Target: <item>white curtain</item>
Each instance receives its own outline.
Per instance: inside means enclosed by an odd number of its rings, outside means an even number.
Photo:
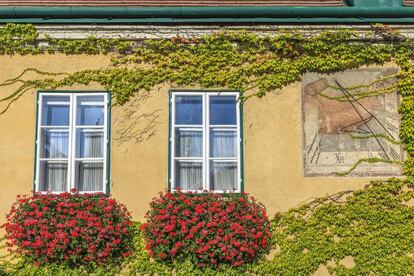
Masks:
[[[68,132],[54,131],[47,130],[43,130],[43,137],[42,137],[44,145],[43,148],[43,152],[42,157],[45,158],[67,158],[68,146]]]
[[[212,190],[235,190],[237,187],[237,162],[220,162],[217,160],[210,162],[210,185]],[[210,143],[211,153],[211,157],[216,158],[233,158],[237,157],[237,136],[236,131],[230,130],[213,130],[211,133]]]
[[[103,163],[95,163],[77,162],[78,172],[78,177],[77,182],[79,191],[102,191],[103,187]]]
[[[203,190],[202,173],[202,162],[178,162],[177,160],[176,165],[176,186],[184,190]]]
[[[80,144],[80,155],[78,155],[78,157],[89,158],[98,158],[103,157],[103,132],[91,132],[87,131],[89,132],[81,132],[81,137],[79,142]]]
[[[77,183],[79,191],[102,191],[103,185],[103,162],[77,162]],[[103,158],[103,132],[99,131],[82,131],[79,143],[80,143],[80,157],[85,158]]]
[[[236,157],[237,153],[236,132],[234,131],[213,130],[211,133],[211,142],[210,140],[211,148],[211,157]]]
[[[40,171],[41,175],[40,190],[45,191],[65,191],[67,182],[67,161],[63,163],[58,161],[42,161]],[[47,129],[42,129],[42,151],[41,158],[58,159],[66,159],[68,151],[68,140],[69,136],[67,131],[63,131]]]
[[[42,167],[43,167],[41,171],[43,175],[41,184],[44,186],[40,188],[43,191],[66,191],[67,175],[67,163],[61,163],[43,162]]]
[[[203,151],[202,152],[203,144],[203,135],[202,131],[198,131],[186,130],[177,129],[176,134],[176,157],[202,157]]]
[[[229,162],[213,162],[211,167],[210,174],[210,184],[212,190],[233,190],[237,189],[237,163]]]
[[[203,133],[200,128],[200,130],[194,130],[176,129],[176,146],[175,153],[176,157],[190,157],[201,158],[203,155]],[[202,162],[190,162],[176,161],[176,186],[184,190],[203,190],[202,173]]]

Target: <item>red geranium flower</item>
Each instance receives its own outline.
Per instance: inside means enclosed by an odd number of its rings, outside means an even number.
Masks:
[[[80,194],[73,191],[70,193],[63,193],[59,195],[50,195],[37,194],[33,196],[18,196],[7,217],[6,223],[2,226],[6,231],[7,243],[11,252],[18,252],[38,263],[65,263],[71,265],[80,265],[91,262],[104,263],[115,258],[129,255],[132,236],[129,226],[131,225],[130,215],[125,206],[119,203],[115,199],[99,195]]]
[[[146,248],[150,255],[161,260],[179,259],[183,257],[189,258],[200,267],[208,265],[214,267],[223,264],[238,266],[250,262],[269,251],[270,237],[270,224],[263,206],[252,198],[245,194],[234,194],[224,197],[217,194],[207,193],[202,196],[178,191],[175,195],[171,193],[161,194],[150,203],[151,208],[146,215],[147,222],[141,226],[146,242]]]

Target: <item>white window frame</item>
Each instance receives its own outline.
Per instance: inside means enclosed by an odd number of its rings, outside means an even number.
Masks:
[[[103,184],[102,190],[92,191],[76,191],[81,194],[92,193],[107,193],[109,185],[108,163],[109,157],[109,128],[108,123],[109,119],[110,93],[107,91],[78,91],[62,92],[58,91],[52,92],[48,92],[38,91],[37,110],[36,143],[35,177],[34,184],[36,193],[53,194],[59,194],[65,192],[71,192],[72,189],[76,189],[77,184],[75,181],[76,174],[75,161],[81,161],[90,162],[103,161]],[[53,161],[68,161],[67,178],[67,186],[65,191],[40,191],[40,162],[45,160],[48,158],[39,158],[42,150],[40,141],[43,127],[46,128],[69,128],[68,149],[68,159],[53,159]],[[76,130],[83,128],[96,128],[103,129],[104,141],[104,154],[103,158],[76,158],[76,149],[74,142],[76,139]],[[98,103],[104,105],[104,122],[103,126],[76,126],[77,114],[77,98],[85,96],[104,96],[104,101]],[[48,96],[60,97],[64,96],[70,98],[69,103],[69,126],[42,126],[43,104],[43,99]],[[93,102],[87,104],[97,104]]]
[[[242,184],[243,180],[242,171],[242,151],[241,146],[242,142],[241,133],[241,125],[240,99],[239,101],[240,93],[237,91],[227,91],[223,92],[211,91],[170,91],[171,94],[170,101],[170,142],[169,178],[170,190],[173,192],[177,191],[175,184],[175,160],[197,160],[202,159],[203,173],[203,191],[199,190],[180,190],[184,192],[201,193],[206,191],[214,193],[238,193],[242,192]],[[178,96],[202,96],[202,124],[201,128],[203,133],[203,153],[202,157],[175,157],[175,131],[176,127],[192,129],[200,129],[200,125],[179,125],[175,124],[175,98]],[[222,162],[237,162],[237,190],[210,190],[210,163],[213,159],[218,160],[223,159]],[[210,125],[210,96],[236,96],[236,125]],[[236,129],[237,156],[234,158],[223,157],[225,158],[210,157],[210,132],[212,128],[225,130]]]

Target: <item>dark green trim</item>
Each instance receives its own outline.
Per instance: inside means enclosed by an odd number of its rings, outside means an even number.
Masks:
[[[37,6],[31,7],[18,6],[16,7],[0,7],[0,18],[47,18],[51,19],[58,18],[109,18],[113,19],[120,18],[249,18],[278,17],[291,18],[300,17],[304,18],[323,17],[335,17],[339,18],[356,17],[378,18],[385,17],[391,18],[406,17],[411,17],[414,13],[414,7],[376,7],[375,9],[371,7],[318,7],[296,6],[281,7],[279,6],[225,6],[191,7],[187,6],[177,7],[173,6],[169,7],[131,7],[125,6],[103,7],[41,7]]]
[[[240,178],[241,176],[240,190],[243,194],[244,191],[244,139],[243,135],[244,131],[243,119],[243,107],[244,103],[242,100],[239,104],[239,110],[240,130]],[[241,95],[244,92],[240,92]]]
[[[359,17],[340,18],[316,17],[314,18],[196,18],[192,19],[158,18],[140,18],[136,19],[132,18],[119,19],[105,18],[107,19],[85,18],[54,19],[46,18],[27,18],[7,19],[0,18],[0,24],[10,23],[27,24],[103,24],[107,25],[132,24],[140,24],[144,25],[149,24],[172,25],[183,24],[181,25],[204,24],[209,24],[213,25],[220,24],[226,24],[230,25],[235,24],[313,24],[368,24],[376,23],[393,24],[414,24],[414,17],[394,18],[357,18]]]
[[[107,144],[107,160],[105,165],[107,170],[106,171],[107,182],[106,187],[106,195],[109,195],[110,191],[110,183],[111,185],[110,176],[110,159],[111,129],[111,118],[112,96],[112,91],[104,90],[37,90],[36,97],[36,106],[37,104],[36,113],[35,148],[34,165],[34,174],[33,181],[34,193],[36,190],[36,184],[37,154],[37,149],[38,143],[37,139],[38,133],[38,126],[39,106],[39,102],[40,94],[45,93],[57,93],[55,94],[64,93],[78,94],[87,93],[104,93],[108,94],[109,105],[108,106],[108,117],[107,138],[109,142]]]
[[[112,114],[112,91],[107,91],[108,93],[108,104],[107,108],[108,112],[107,117],[107,124],[108,122],[107,131],[108,131],[107,136],[107,160],[105,166],[106,164],[106,194],[110,195],[111,175],[110,171],[111,165],[110,167],[111,161],[111,128],[112,124],[111,120]]]
[[[204,92],[208,93],[209,92],[223,93],[230,92],[242,94],[241,90],[231,89],[189,89],[169,88],[169,118],[168,122],[169,126],[168,135],[168,191],[171,191],[172,184],[171,181],[171,172],[172,166],[171,168],[172,145],[172,141],[171,137],[172,133],[172,120],[173,116],[172,111],[172,92],[196,92],[200,93]],[[244,150],[243,145],[244,147],[243,140],[244,142],[243,135],[243,105],[242,101],[239,105],[240,135],[240,175],[241,179],[240,188],[240,192],[243,193],[244,191]],[[223,195],[229,193],[222,193]],[[237,193],[230,193],[233,194],[239,194]]]
[[[39,92],[37,92],[36,95],[36,113],[35,132],[35,138],[34,157],[34,165],[33,184],[33,194],[37,193],[36,192],[36,180],[37,161],[37,157],[38,139],[38,126],[39,108]]]
[[[94,23],[111,24],[136,23],[140,24],[149,23],[170,24],[213,23],[371,23],[375,22],[386,23],[414,23],[414,7],[357,6],[353,7],[307,7],[303,6],[293,7],[240,6],[206,7],[125,7],[23,7],[18,7],[0,7],[0,23],[12,22],[19,23],[30,23],[43,24],[52,23],[79,24]]]
[[[172,140],[171,136],[172,128],[171,129],[172,121],[172,95],[173,89],[170,89],[169,91],[168,104],[169,108],[168,123],[168,191],[171,191],[172,184],[171,181],[171,160],[172,152],[171,154],[172,146]]]

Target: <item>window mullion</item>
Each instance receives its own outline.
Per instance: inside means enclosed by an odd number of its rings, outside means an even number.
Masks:
[[[205,135],[204,140],[203,138],[205,144],[204,147],[205,152],[204,153],[204,190],[209,190],[210,185],[209,180],[209,171],[210,167],[209,160],[209,139],[210,135],[209,130],[209,115],[210,117],[209,110],[209,95],[206,93],[204,93],[204,106],[203,111],[205,115],[204,118],[204,122],[203,126]]]
[[[171,190],[173,191],[176,189],[175,170],[175,165],[176,167],[175,160],[175,99],[176,95],[173,93],[171,97],[171,103],[168,103],[171,105],[171,109],[170,120],[171,120],[170,139],[169,144],[170,142],[170,151],[171,159],[169,160],[170,164],[170,180],[169,178]]]
[[[70,118],[70,142],[69,144],[70,148],[69,165],[68,176],[70,180],[68,183],[68,186],[69,190],[75,188],[75,160],[76,134],[76,130],[75,126],[76,122],[76,96],[75,94],[71,94]]]
[[[107,172],[107,159],[109,140],[107,135],[108,133],[108,107],[109,103],[108,96],[106,93],[104,96],[104,126],[103,131],[104,129],[103,137],[104,141],[103,150],[103,183],[102,188],[104,193],[108,190],[107,186],[108,186]]]
[[[237,150],[237,189],[240,193],[241,191],[242,177],[241,171],[242,171],[241,165],[242,167],[241,160],[241,149],[242,145],[241,134],[241,128],[240,99],[236,96],[237,97],[236,108],[236,136],[237,142],[236,140]]]
[[[39,174],[40,168],[40,153],[41,147],[40,143],[41,127],[40,129],[41,124],[41,120],[43,112],[42,103],[43,96],[41,94],[38,98],[37,106],[38,110],[37,125],[37,135],[35,143],[36,143],[36,162],[35,181],[35,192],[41,191],[40,190],[39,184],[40,182],[39,178],[40,176],[40,172]]]

